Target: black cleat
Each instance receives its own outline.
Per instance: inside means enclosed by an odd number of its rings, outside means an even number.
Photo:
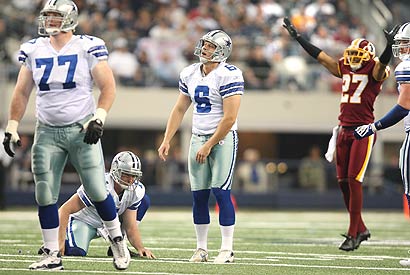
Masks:
[[[362,241],[364,241],[368,240],[371,236],[371,234],[369,230],[367,229],[363,232],[361,232],[357,234],[356,240],[356,244],[355,249],[359,248],[360,245]]]
[[[137,253],[132,251],[128,248],[131,258],[140,258],[140,255]],[[113,254],[110,246],[107,251],[107,256],[112,257],[113,257]]]
[[[342,234],[345,238],[345,239],[339,247],[340,250],[348,251],[352,251],[357,248],[356,245],[356,238],[355,238],[351,236]]]

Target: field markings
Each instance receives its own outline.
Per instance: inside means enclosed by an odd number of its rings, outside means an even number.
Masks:
[[[410,268],[392,267],[370,267],[348,266],[321,265],[308,265],[298,264],[264,263],[242,263],[236,262],[232,265],[261,266],[284,267],[314,268],[321,269],[342,269],[363,270],[386,271],[410,271]],[[74,258],[64,258],[64,261],[73,262],[104,262],[106,263],[110,261],[111,263],[111,259],[91,258],[82,258],[76,257]],[[158,259],[154,262],[168,263],[193,264],[199,264],[197,263],[191,263],[184,259],[182,260],[178,258],[169,258],[166,260]],[[63,270],[69,272],[94,273],[111,273],[111,271],[81,270]],[[178,273],[169,273],[147,272],[125,272],[125,273],[130,274],[180,274]],[[29,260],[11,259],[10,260],[0,259],[0,262],[19,262],[24,263],[33,262]],[[0,270],[10,271],[15,270],[26,270],[28,269],[12,268],[0,268]],[[131,260],[136,262],[143,261],[149,262],[153,262],[153,260],[146,260],[141,259],[137,260]],[[206,263],[200,263],[207,265],[214,263],[208,262]],[[182,273],[185,275],[187,273]]]

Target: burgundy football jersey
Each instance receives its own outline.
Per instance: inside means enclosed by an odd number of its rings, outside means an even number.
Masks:
[[[340,108],[340,113],[338,118],[341,126],[357,126],[374,122],[374,102],[381,90],[383,81],[377,81],[372,77],[372,72],[376,62],[372,59],[367,62],[365,62],[363,67],[356,71],[352,71],[349,65],[344,65],[342,57],[339,61],[339,68],[341,72],[343,81]],[[386,67],[386,73],[388,77],[389,71]]]

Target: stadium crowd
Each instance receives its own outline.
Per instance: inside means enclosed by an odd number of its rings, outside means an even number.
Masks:
[[[247,90],[273,91],[282,89],[295,91],[330,90],[338,91],[339,82],[325,73],[315,64],[313,59],[291,41],[281,25],[283,16],[289,15],[294,25],[314,44],[336,57],[342,55],[344,49],[354,37],[364,37],[373,42],[375,36],[358,17],[353,15],[346,0],[259,0],[200,0],[196,1],[178,0],[156,0],[152,1],[132,0],[76,0],[76,4],[81,12],[76,34],[88,33],[104,39],[110,52],[110,63],[120,85],[146,87],[176,87],[179,79],[178,73],[184,66],[195,61],[193,50],[201,35],[211,29],[223,29],[232,37],[235,48],[230,62],[243,69]],[[8,64],[7,71],[9,80],[14,81],[19,67],[16,56],[20,43],[37,36],[37,15],[42,6],[42,0],[1,0],[3,7],[0,12],[0,58],[3,64]],[[398,13],[402,10],[391,1],[385,1],[392,11]]]

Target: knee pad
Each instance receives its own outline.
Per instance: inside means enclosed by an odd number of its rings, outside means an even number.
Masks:
[[[64,255],[67,256],[86,256],[86,251],[81,248],[77,247],[70,247],[68,243],[68,240],[66,240],[65,243],[65,250]]]
[[[37,181],[35,187],[35,197],[36,201],[39,206],[44,206],[48,205],[55,204],[57,200],[57,198],[53,198],[53,195],[49,185],[46,181]]]
[[[230,190],[223,190],[219,188],[212,188],[213,194],[214,194],[218,204],[220,210],[219,213],[219,221],[220,225],[227,226],[234,225],[235,223],[235,211],[231,198],[231,194]]]
[[[206,188],[206,190],[193,191],[192,193],[193,197],[193,214],[194,224],[209,224],[210,222],[209,209],[208,203],[210,194],[210,190]]]

